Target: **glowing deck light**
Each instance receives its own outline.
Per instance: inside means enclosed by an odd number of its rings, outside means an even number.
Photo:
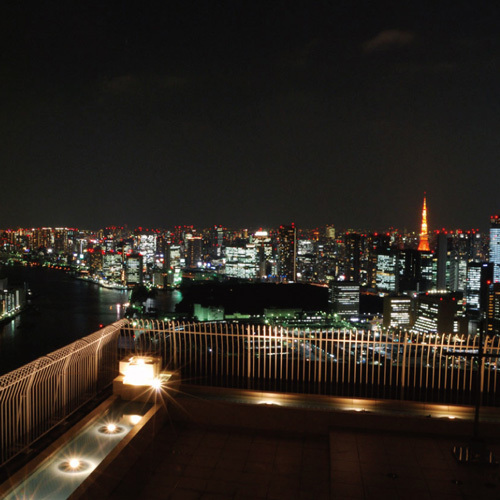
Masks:
[[[79,459],[75,457],[64,461],[59,464],[58,468],[61,472],[68,473],[72,474],[85,473],[89,472],[93,467],[91,463],[85,460]]]
[[[152,382],[151,385],[154,389],[158,390],[162,387],[162,383],[160,379],[159,378],[155,378]]]
[[[154,358],[150,357],[146,357],[132,356],[128,362],[121,366],[120,371],[123,371],[124,377],[123,382],[125,385],[144,386],[153,386],[153,385],[158,373],[159,367]]]
[[[262,400],[261,402],[260,400],[258,404],[262,405],[271,406],[281,406],[279,402],[274,401],[270,400]]]
[[[137,424],[141,421],[142,417],[143,416],[137,415],[131,415],[130,417],[130,421],[132,425],[136,425]]]
[[[75,458],[71,459],[70,459],[68,464],[70,469],[75,470],[79,468],[81,464],[80,460]]]
[[[115,424],[111,423],[107,425],[107,428],[108,432],[112,433],[116,432],[117,426]]]

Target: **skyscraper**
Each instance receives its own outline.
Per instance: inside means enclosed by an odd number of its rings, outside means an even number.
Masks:
[[[500,283],[500,218],[499,214],[491,217],[490,236],[490,263],[493,263],[493,283]]]
[[[289,226],[280,226],[278,234],[278,248],[279,270],[279,274],[282,281],[296,281],[297,238],[297,229],[293,223]]]
[[[422,211],[422,219],[420,236],[420,240],[418,248],[419,251],[424,251],[428,252],[430,251],[428,239],[427,213],[426,202],[426,197],[424,192],[423,208]]]

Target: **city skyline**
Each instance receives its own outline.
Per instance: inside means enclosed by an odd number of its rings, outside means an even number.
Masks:
[[[97,6],[68,6],[62,0],[49,5],[5,5],[1,7],[3,52],[0,85],[5,104],[0,112],[1,142],[0,159],[3,169],[0,227],[60,226],[105,227],[112,224],[163,227],[186,223],[205,228],[217,223],[229,227],[274,227],[294,221],[298,228],[329,224],[345,228],[405,228],[418,231],[420,219],[416,208],[427,191],[430,230],[445,227],[487,228],[489,215],[499,212],[496,189],[499,130],[496,93],[499,83],[500,39],[496,25],[498,7],[426,4],[393,6],[382,2],[359,5],[218,2],[195,5],[168,2],[146,7],[130,2],[104,2]]]

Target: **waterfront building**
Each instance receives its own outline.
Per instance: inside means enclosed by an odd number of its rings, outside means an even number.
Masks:
[[[125,277],[127,286],[133,286],[137,285],[142,284],[143,280],[143,259],[142,255],[135,253],[137,254],[130,254],[126,256],[125,265]]]
[[[224,315],[225,311],[223,306],[204,306],[198,303],[194,303],[194,309],[193,316],[199,321],[220,321],[224,320]]]
[[[103,254],[103,262],[102,267],[103,275],[109,280],[116,282],[121,282],[123,269],[123,262],[122,255],[119,253],[110,251]]]
[[[89,271],[91,275],[99,274],[103,269],[103,251],[99,245],[94,248],[87,248],[87,259]]]
[[[500,215],[493,215],[490,220],[490,246],[489,259],[492,264],[493,262],[493,283],[500,283]]]

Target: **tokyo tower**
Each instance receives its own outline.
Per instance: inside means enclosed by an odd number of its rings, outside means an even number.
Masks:
[[[426,202],[426,193],[424,192],[423,208],[422,213],[422,219],[420,236],[420,240],[418,248],[419,251],[430,251],[428,239],[427,213]]]

